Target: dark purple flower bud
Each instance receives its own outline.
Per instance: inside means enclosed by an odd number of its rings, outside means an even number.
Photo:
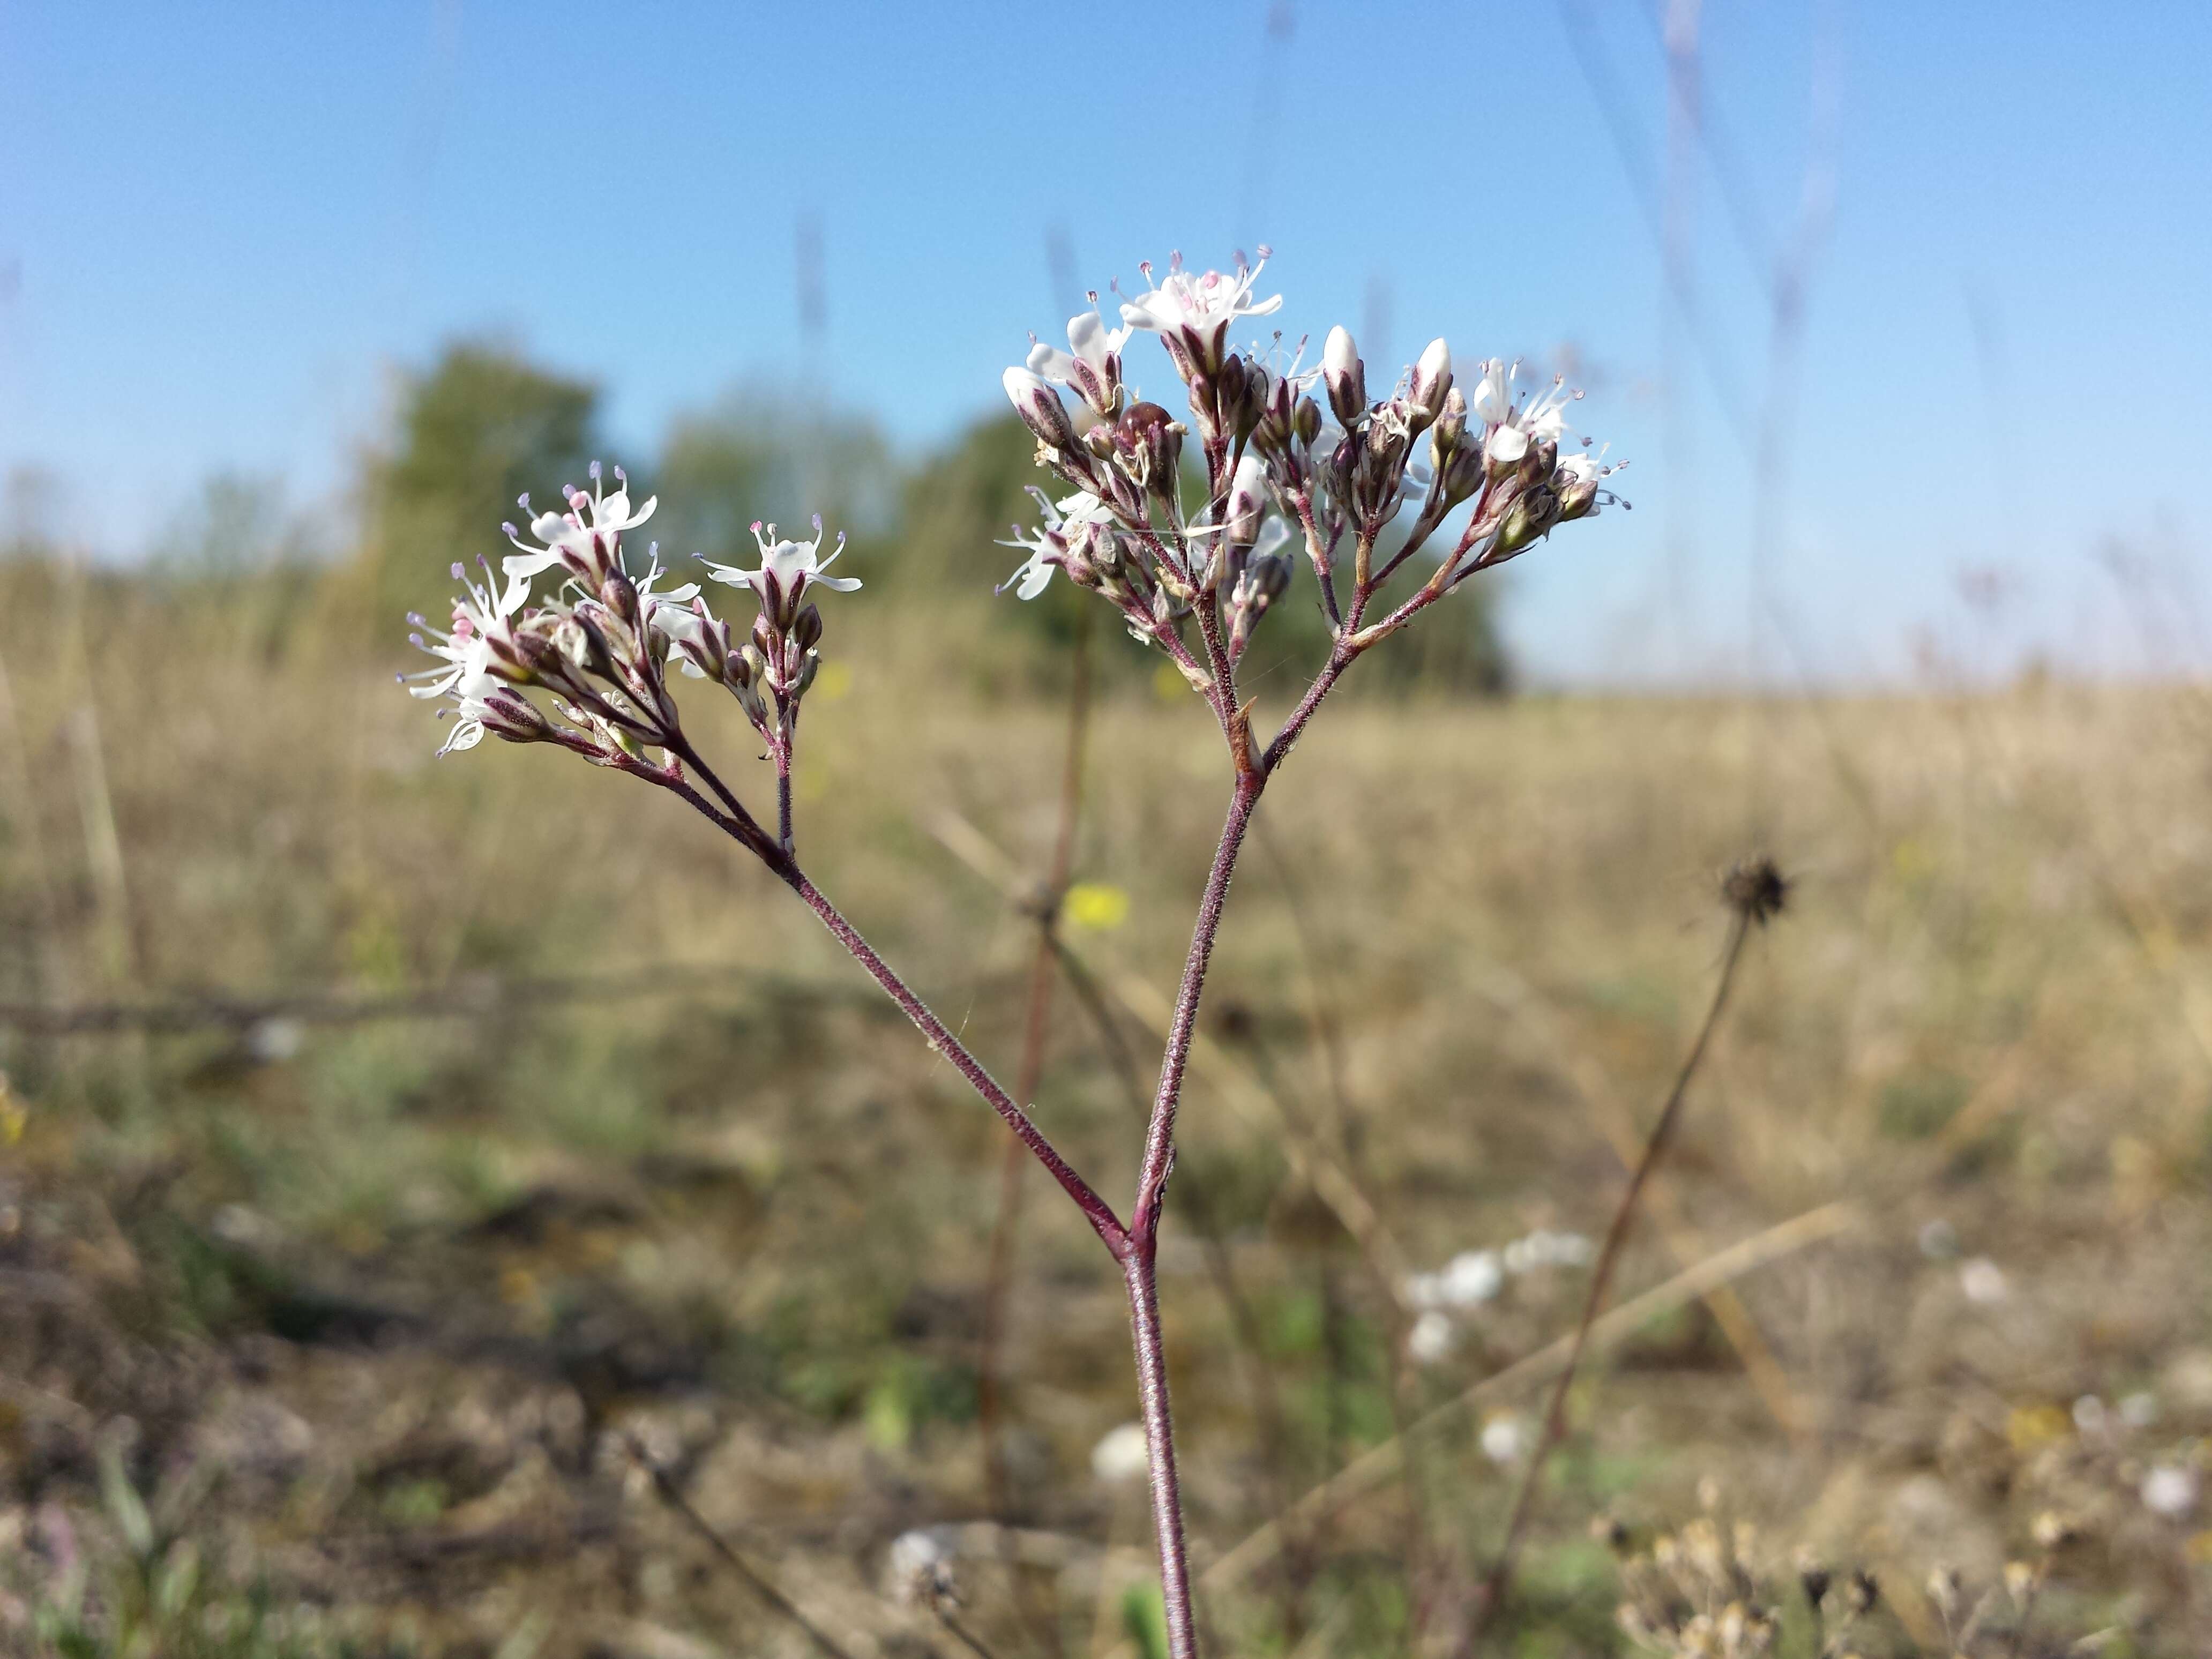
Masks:
[[[1074,448],[1078,437],[1058,392],[1041,377],[1024,368],[1011,367],[1005,371],[1001,382],[1016,411],[1040,443],[1051,449],[1064,451]]]

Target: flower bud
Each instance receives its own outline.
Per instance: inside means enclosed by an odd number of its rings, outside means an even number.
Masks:
[[[1065,407],[1054,388],[1036,374],[1022,367],[1009,367],[1002,375],[1002,384],[1018,415],[1042,444],[1056,451],[1073,448],[1078,438]]]
[[[1464,396],[1455,385],[1449,389],[1442,400],[1431,434],[1432,459],[1439,471],[1448,466],[1464,442],[1468,409]]]
[[[821,658],[818,651],[809,651],[805,655],[792,692],[794,699],[803,696],[815,681],[820,667]]]
[[[1149,401],[1129,404],[1117,423],[1115,441],[1130,475],[1163,497],[1171,495],[1176,487],[1184,428],[1171,419],[1164,407]]]
[[[1455,506],[1474,495],[1481,486],[1485,475],[1482,458],[1479,450],[1462,446],[1437,467],[1437,476],[1446,507]]]
[[[1279,551],[1255,556],[1249,568],[1247,580],[1253,595],[1263,605],[1279,597],[1286,589],[1293,573],[1293,561],[1287,552]]]
[[[1407,395],[1412,404],[1425,416],[1421,424],[1435,422],[1442,413],[1452,382],[1451,362],[1447,343],[1441,337],[1432,341],[1424,351],[1412,372]]]
[[[1494,561],[1510,557],[1547,532],[1557,520],[1560,499],[1548,485],[1537,484],[1522,491],[1508,509],[1499,530],[1492,557]]]
[[[1323,378],[1330,404],[1340,422],[1349,429],[1367,412],[1367,399],[1363,366],[1352,336],[1340,325],[1332,328],[1324,348]]]
[[[486,731],[508,742],[523,743],[547,740],[552,736],[550,725],[531,702],[510,691],[501,690],[482,701],[477,715]]]
[[[1322,428],[1323,421],[1318,404],[1309,397],[1299,400],[1294,416],[1294,432],[1300,444],[1309,448],[1316,442]]]
[[[1267,504],[1266,469],[1257,458],[1248,453],[1239,462],[1231,480],[1224,520],[1230,540],[1241,546],[1249,546],[1257,539]]]
[[[811,651],[818,643],[823,635],[823,622],[817,607],[810,602],[800,609],[790,630],[790,637],[801,651]]]
[[[639,624],[639,601],[635,586],[623,571],[617,569],[609,572],[600,582],[599,591],[601,601],[611,613],[635,629]]]
[[[765,675],[766,660],[755,645],[749,642],[738,651],[729,654],[726,665],[725,681],[755,726],[764,726],[767,717],[766,708],[758,689]]]

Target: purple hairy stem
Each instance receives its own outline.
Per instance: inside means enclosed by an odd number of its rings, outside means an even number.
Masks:
[[[834,937],[891,998],[930,1043],[1000,1116],[1075,1202],[1117,1262],[1124,1260],[1130,1247],[1129,1234],[1104,1199],[1063,1158],[1024,1109],[817,887],[797,864],[737,803],[734,796],[687,746],[675,750],[732,810],[718,809],[679,777],[654,771],[645,775],[676,793],[753,853],[807,904]]]
[[[1064,1160],[1029,1116],[912,989],[907,986],[793,862],[783,859],[770,867],[812,909],[825,927],[894,1000],[931,1043],[1007,1124],[1077,1204],[1116,1261],[1126,1259],[1131,1237],[1104,1200]]]
[[[1163,1598],[1170,1651],[1175,1659],[1190,1659],[1198,1652],[1172,1433],[1169,1383],[1161,1336],[1155,1257],[1164,1196],[1174,1158],[1174,1126],[1200,1000],[1233,870],[1253,811],[1265,785],[1264,773],[1241,771],[1200,902],[1198,918],[1173,1014],[1150,1123],[1123,1266],[1128,1289],[1142,1414],[1147,1440],[1151,1489],[1162,1571]]]

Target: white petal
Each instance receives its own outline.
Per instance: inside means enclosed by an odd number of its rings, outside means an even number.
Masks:
[[[1076,359],[1067,353],[1040,343],[1033,347],[1027,358],[1027,368],[1030,372],[1046,380],[1066,384],[1076,370]]]

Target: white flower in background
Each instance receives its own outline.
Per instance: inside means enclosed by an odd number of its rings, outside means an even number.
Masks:
[[[1100,416],[1109,418],[1117,412],[1121,382],[1120,356],[1133,329],[1131,324],[1109,331],[1104,324],[1094,292],[1091,308],[1068,319],[1069,349],[1066,351],[1035,342],[1026,361],[1027,368],[1037,376],[1071,389]]]
[[[952,1588],[952,1569],[957,1552],[949,1528],[915,1528],[895,1538],[886,1556],[884,1571],[890,1590],[898,1600],[907,1604],[927,1601]]]
[[[1244,317],[1271,315],[1282,306],[1280,295],[1259,301],[1252,292],[1270,251],[1262,247],[1259,263],[1248,268],[1240,258],[1233,275],[1210,270],[1196,276],[1182,269],[1180,253],[1172,256],[1165,280],[1122,304],[1121,314],[1127,326],[1160,334],[1176,356],[1178,368],[1188,378],[1190,368],[1210,371],[1218,367],[1229,325]],[[1140,268],[1150,281],[1153,270],[1148,261]]]
[[[1449,1305],[1464,1309],[1476,1306],[1492,1299],[1502,1287],[1504,1276],[1498,1254],[1491,1250],[1462,1252],[1449,1262],[1442,1273],[1443,1297]]]
[[[1963,1293],[1971,1303],[1985,1306],[2001,1304],[2009,1292],[2007,1279],[2002,1269],[1987,1257],[1976,1257],[1966,1262],[1960,1269],[1960,1285]]]
[[[862,586],[857,578],[834,578],[822,574],[844,549],[846,538],[842,531],[828,558],[819,556],[824,531],[818,514],[811,520],[816,534],[811,542],[777,538],[775,525],[755,522],[751,527],[762,559],[761,568],[754,571],[702,559],[713,580],[734,586],[750,586],[779,625],[787,626],[810,586],[818,586],[837,592],[851,592]]]
[[[1412,1325],[1406,1341],[1408,1356],[1417,1364],[1431,1366],[1448,1358],[1457,1346],[1458,1333],[1449,1316],[1432,1309],[1421,1314]]]
[[[1518,1461],[1528,1449],[1528,1434],[1520,1419],[1510,1414],[1502,1414],[1490,1419],[1480,1431],[1480,1442],[1482,1451],[1492,1462],[1503,1465]]]
[[[2138,1429],[2147,1427],[2155,1422],[2159,1414],[2156,1398],[2146,1390],[2128,1395],[2120,1403],[2119,1414],[2123,1422],[2129,1427]]]
[[[1143,1479],[1149,1474],[1149,1449],[1143,1425],[1131,1421],[1114,1428],[1097,1442],[1091,1454],[1091,1466],[1096,1479],[1109,1486],[1126,1485]]]
[[[514,526],[504,526],[518,554],[505,558],[502,568],[508,577],[531,577],[560,565],[580,578],[597,579],[615,568],[618,537],[649,520],[658,504],[655,496],[633,512],[628,493],[626,475],[619,465],[612,470],[618,486],[611,494],[603,493],[602,468],[596,460],[589,466],[593,492],[564,489],[568,511],[536,514],[526,528],[544,547],[525,544]],[[518,500],[526,513],[531,510],[526,494]]]
[[[2183,1465],[2164,1464],[2154,1467],[2142,1479],[2140,1492],[2142,1504],[2154,1513],[2170,1519],[2184,1519],[2194,1511],[2200,1496],[2200,1479],[2196,1469]]]
[[[1589,1264],[1595,1251],[1591,1242],[1583,1235],[1539,1229],[1506,1246],[1503,1260],[1507,1271],[1517,1275],[1547,1267],[1580,1267]]]
[[[2094,1395],[2084,1395],[2075,1401],[2071,1409],[2071,1417],[2077,1431],[2086,1436],[2101,1435],[2109,1426],[2109,1414],[2102,1400]]]
[[[1494,1298],[1504,1283],[1504,1272],[1498,1254],[1492,1250],[1462,1252],[1436,1273],[1409,1275],[1405,1286],[1405,1299],[1409,1306],[1422,1310],[1467,1310]]]

